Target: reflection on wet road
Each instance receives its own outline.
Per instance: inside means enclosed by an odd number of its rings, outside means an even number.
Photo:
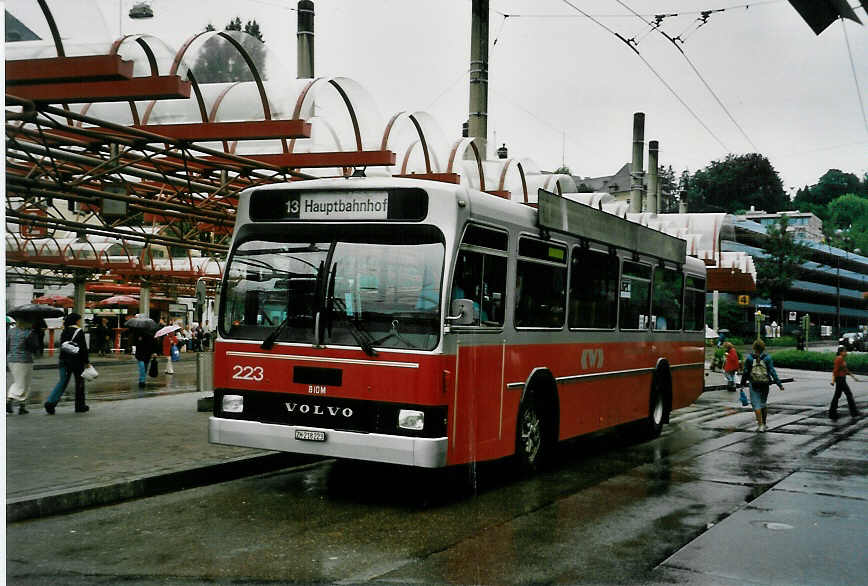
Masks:
[[[641,444],[628,427],[589,436],[559,446],[556,463],[535,478],[518,479],[509,460],[469,468],[430,471],[330,460],[298,468],[74,514],[10,525],[7,529],[10,576],[20,583],[37,583],[49,577],[70,581],[135,579],[144,583],[184,583],[202,580],[496,584],[509,583],[819,583],[819,576],[855,577],[860,558],[847,549],[868,521],[868,419],[829,421],[824,414],[828,396],[825,373],[795,382],[771,398],[768,433],[755,433],[753,415],[725,391],[705,393],[694,406],[677,411],[659,439]],[[60,552],[48,559],[32,555],[36,551]],[[757,548],[774,552],[767,557],[749,555]],[[816,572],[799,567],[800,563],[821,564]],[[866,411],[865,391],[859,389],[859,407]]]

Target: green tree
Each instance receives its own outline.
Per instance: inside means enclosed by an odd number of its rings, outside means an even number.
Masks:
[[[723,161],[713,161],[705,168],[696,172],[689,180],[688,197],[690,210],[694,212],[732,212],[742,209],[749,209],[751,205],[768,212],[775,212],[788,209],[789,202],[777,172],[767,158],[759,154],[753,153],[742,155],[727,155]]]
[[[224,38],[216,35],[206,41],[192,69],[197,81],[201,83],[210,83],[244,81],[253,81],[254,77],[242,56],[232,44]],[[262,78],[266,79],[264,39],[258,23],[254,20],[242,25],[241,17],[235,17],[225,27],[226,32],[245,33],[232,35],[241,45],[251,58]],[[210,31],[216,30],[210,23],[205,30]]]
[[[828,206],[832,201],[841,196],[850,193],[862,196],[868,197],[868,181],[861,181],[856,175],[836,169],[829,169],[818,181],[815,185],[798,190],[793,201],[794,208],[804,212],[812,212],[825,222],[830,219]]]
[[[561,166],[554,171],[555,174],[561,174],[572,175],[570,168],[567,166]]]
[[[768,257],[756,259],[757,277],[757,288],[760,294],[771,299],[773,305],[779,312],[778,323],[783,324],[784,320],[783,301],[786,294],[790,289],[794,280],[800,271],[800,265],[807,259],[809,248],[795,241],[792,234],[787,231],[788,223],[788,218],[782,217],[777,224],[770,227],[767,232],[767,236],[764,248]]]
[[[660,213],[670,213],[678,211],[675,196],[678,188],[677,187],[674,169],[670,166],[666,167],[660,166],[658,173],[658,181],[660,185],[661,200],[660,205]]]
[[[850,251],[858,249],[864,254],[868,254],[868,197],[861,197],[853,193],[849,193],[841,196],[832,201],[828,206],[828,221],[824,225],[828,230],[831,240],[835,245]],[[840,235],[836,230],[841,230]]]

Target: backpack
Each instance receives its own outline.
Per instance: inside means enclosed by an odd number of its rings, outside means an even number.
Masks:
[[[755,358],[750,375],[750,379],[752,383],[763,384],[770,384],[770,379],[768,369],[763,357],[755,357]]]

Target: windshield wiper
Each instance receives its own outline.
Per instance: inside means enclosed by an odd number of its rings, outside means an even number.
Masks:
[[[290,282],[287,285],[286,316],[284,319],[269,335],[260,346],[261,349],[268,350],[273,348],[275,342],[292,317],[294,316],[290,311],[290,304],[293,290]],[[318,287],[320,287],[321,278],[323,274],[324,263],[322,261],[316,272]]]
[[[349,317],[346,310],[346,306],[343,300],[331,296],[328,300],[340,313],[343,318],[349,326],[349,330],[354,339],[365,353],[369,356],[373,357],[379,354],[373,349],[374,341],[370,334]]]

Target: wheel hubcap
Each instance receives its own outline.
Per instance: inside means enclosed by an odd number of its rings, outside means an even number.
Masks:
[[[656,396],[652,412],[652,418],[655,425],[659,425],[662,421],[663,409],[663,405],[662,400],[659,395]]]
[[[541,441],[541,430],[540,421],[536,411],[531,408],[524,412],[521,424],[521,430],[520,435],[523,448],[528,461],[534,462],[539,452]]]

